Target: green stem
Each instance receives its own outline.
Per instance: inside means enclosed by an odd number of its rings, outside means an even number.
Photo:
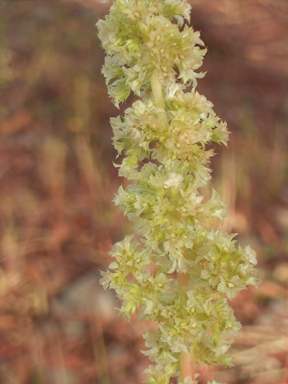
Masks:
[[[153,97],[155,106],[158,108],[163,110],[163,117],[165,125],[168,124],[168,121],[166,113],[164,99],[162,87],[158,74],[158,69],[155,69],[152,74],[151,78],[150,79]]]
[[[191,352],[183,352],[185,351],[180,352],[180,380],[183,384],[185,378],[187,377],[191,377],[192,381],[195,380],[195,368],[194,357],[194,353],[193,346],[190,351]],[[179,293],[180,295],[183,291],[182,287],[188,284],[188,275],[184,273],[179,273],[178,276],[178,281]]]
[[[163,120],[165,125],[169,124],[166,112],[162,87],[159,77],[158,71],[159,70],[155,69],[152,74],[151,78],[150,78],[153,97],[155,106],[158,108],[163,110]],[[180,356],[180,378],[181,382],[184,382],[184,379],[188,376],[192,377],[192,381],[195,380],[194,355],[193,347],[189,353],[181,351]],[[178,274],[179,294],[181,294],[182,288],[184,286],[188,283],[188,275],[183,273]]]

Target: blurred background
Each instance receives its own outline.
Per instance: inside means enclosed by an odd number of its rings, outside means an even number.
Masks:
[[[101,70],[104,56],[94,24],[107,13],[110,4],[101,4],[95,0],[72,1],[1,1],[0,7],[0,268],[0,384],[139,384],[145,379],[143,372],[149,361],[139,352],[145,348],[142,338],[145,329],[153,329],[154,324],[132,320],[130,324],[117,316],[115,292],[104,292],[99,284],[100,272],[109,265],[111,245],[131,231],[131,226],[112,202],[119,185],[126,182],[118,177],[113,164],[116,154],[111,142],[112,133],[108,118],[120,114],[109,99]],[[199,83],[198,90],[214,103],[216,113],[227,122],[231,134],[228,148],[214,146],[217,154],[212,160],[213,185],[227,205],[229,214],[223,229],[239,233],[237,239],[241,245],[250,245],[258,254],[259,274],[264,281],[258,290],[250,289],[241,292],[231,304],[244,327],[232,348],[235,367],[229,370],[218,367],[198,367],[203,383],[213,379],[230,384],[272,384],[288,382],[287,334],[288,224],[288,0],[192,0],[192,23],[195,30],[199,30],[208,50],[203,67],[207,74]],[[121,109],[121,113],[135,100],[132,96]]]

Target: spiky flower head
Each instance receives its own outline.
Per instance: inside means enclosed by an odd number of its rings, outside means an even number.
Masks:
[[[227,302],[227,298],[232,299],[236,293],[247,285],[257,285],[258,281],[254,268],[256,261],[255,253],[248,247],[243,249],[235,244],[234,236],[215,229],[210,222],[214,218],[222,222],[226,215],[225,205],[221,201],[216,191],[212,189],[210,199],[205,201],[199,191],[199,187],[206,187],[211,177],[208,162],[214,151],[205,149],[212,142],[226,145],[228,134],[226,126],[215,114],[212,103],[195,90],[198,80],[204,74],[196,72],[201,65],[206,50],[199,35],[190,25],[190,6],[187,0],[115,0],[108,15],[97,23],[100,39],[107,54],[103,70],[109,93],[117,108],[132,92],[139,97],[123,115],[110,119],[114,134],[113,143],[122,160],[118,166],[120,175],[132,181],[125,190],[120,186],[115,202],[134,224],[135,233],[114,245],[111,254],[115,259],[103,275],[102,284],[115,290],[122,303],[119,313],[129,319],[131,314],[138,313],[140,319],[152,319],[159,325],[155,333],[147,332],[144,336],[148,350],[144,352],[154,364],[146,370],[147,382],[151,384],[167,384],[172,376],[180,375],[180,353],[194,350],[195,363],[231,365],[231,358],[227,351],[240,326]],[[179,287],[180,275],[185,276],[185,284]]]

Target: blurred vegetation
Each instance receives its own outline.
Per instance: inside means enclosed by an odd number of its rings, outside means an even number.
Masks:
[[[141,383],[146,361],[138,349],[144,349],[141,333],[154,324],[126,324],[113,309],[117,304],[112,293],[104,293],[98,285],[99,271],[107,266],[111,244],[123,238],[131,226],[112,202],[118,186],[125,181],[119,179],[113,164],[116,154],[112,146],[109,117],[120,114],[109,100],[101,71],[103,56],[94,25],[109,7],[94,0],[74,2],[0,2],[0,204],[0,382],[4,384],[76,384]],[[246,325],[235,346],[235,368],[230,373],[225,371],[213,372],[201,367],[202,376],[212,380],[213,375],[228,383],[284,383],[287,321],[286,293],[288,277],[288,153],[288,98],[287,94],[288,66],[288,5],[285,0],[271,1],[266,0],[232,1],[193,0],[192,26],[199,31],[208,49],[203,69],[208,74],[199,83],[198,90],[214,103],[217,114],[227,121],[231,136],[228,148],[214,148],[218,154],[213,160],[213,185],[227,204],[229,215],[224,224],[224,229],[237,232],[241,244],[249,244],[258,252],[259,270],[264,282],[257,293],[249,290],[238,296],[233,304],[238,318]]]

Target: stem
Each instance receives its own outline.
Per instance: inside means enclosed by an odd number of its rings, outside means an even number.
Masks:
[[[190,376],[193,382],[195,379],[194,359],[193,347],[192,347],[190,352],[189,353],[181,351],[180,354],[180,379],[183,384],[185,378]]]
[[[150,79],[154,103],[156,107],[163,110],[163,117],[165,125],[167,125],[168,121],[166,113],[162,87],[158,74],[158,70],[155,68]],[[195,355],[192,347],[190,353],[184,352],[185,351],[180,352],[180,379],[183,384],[185,378],[190,376],[193,382],[195,379],[194,356]],[[188,275],[184,273],[180,273],[178,276],[179,294],[183,293],[182,287],[188,283]]]
[[[155,69],[152,74],[152,75],[150,79],[153,97],[155,106],[158,108],[163,110],[163,117],[165,125],[167,125],[168,121],[165,109],[165,105],[164,100],[162,87],[158,74],[158,69]]]
[[[180,353],[180,380],[183,384],[185,378],[190,376],[193,382],[195,379],[194,355],[193,346],[191,349],[189,353],[182,351]],[[179,293],[180,295],[183,291],[182,287],[186,285],[188,282],[188,275],[184,273],[178,273],[178,279]]]

